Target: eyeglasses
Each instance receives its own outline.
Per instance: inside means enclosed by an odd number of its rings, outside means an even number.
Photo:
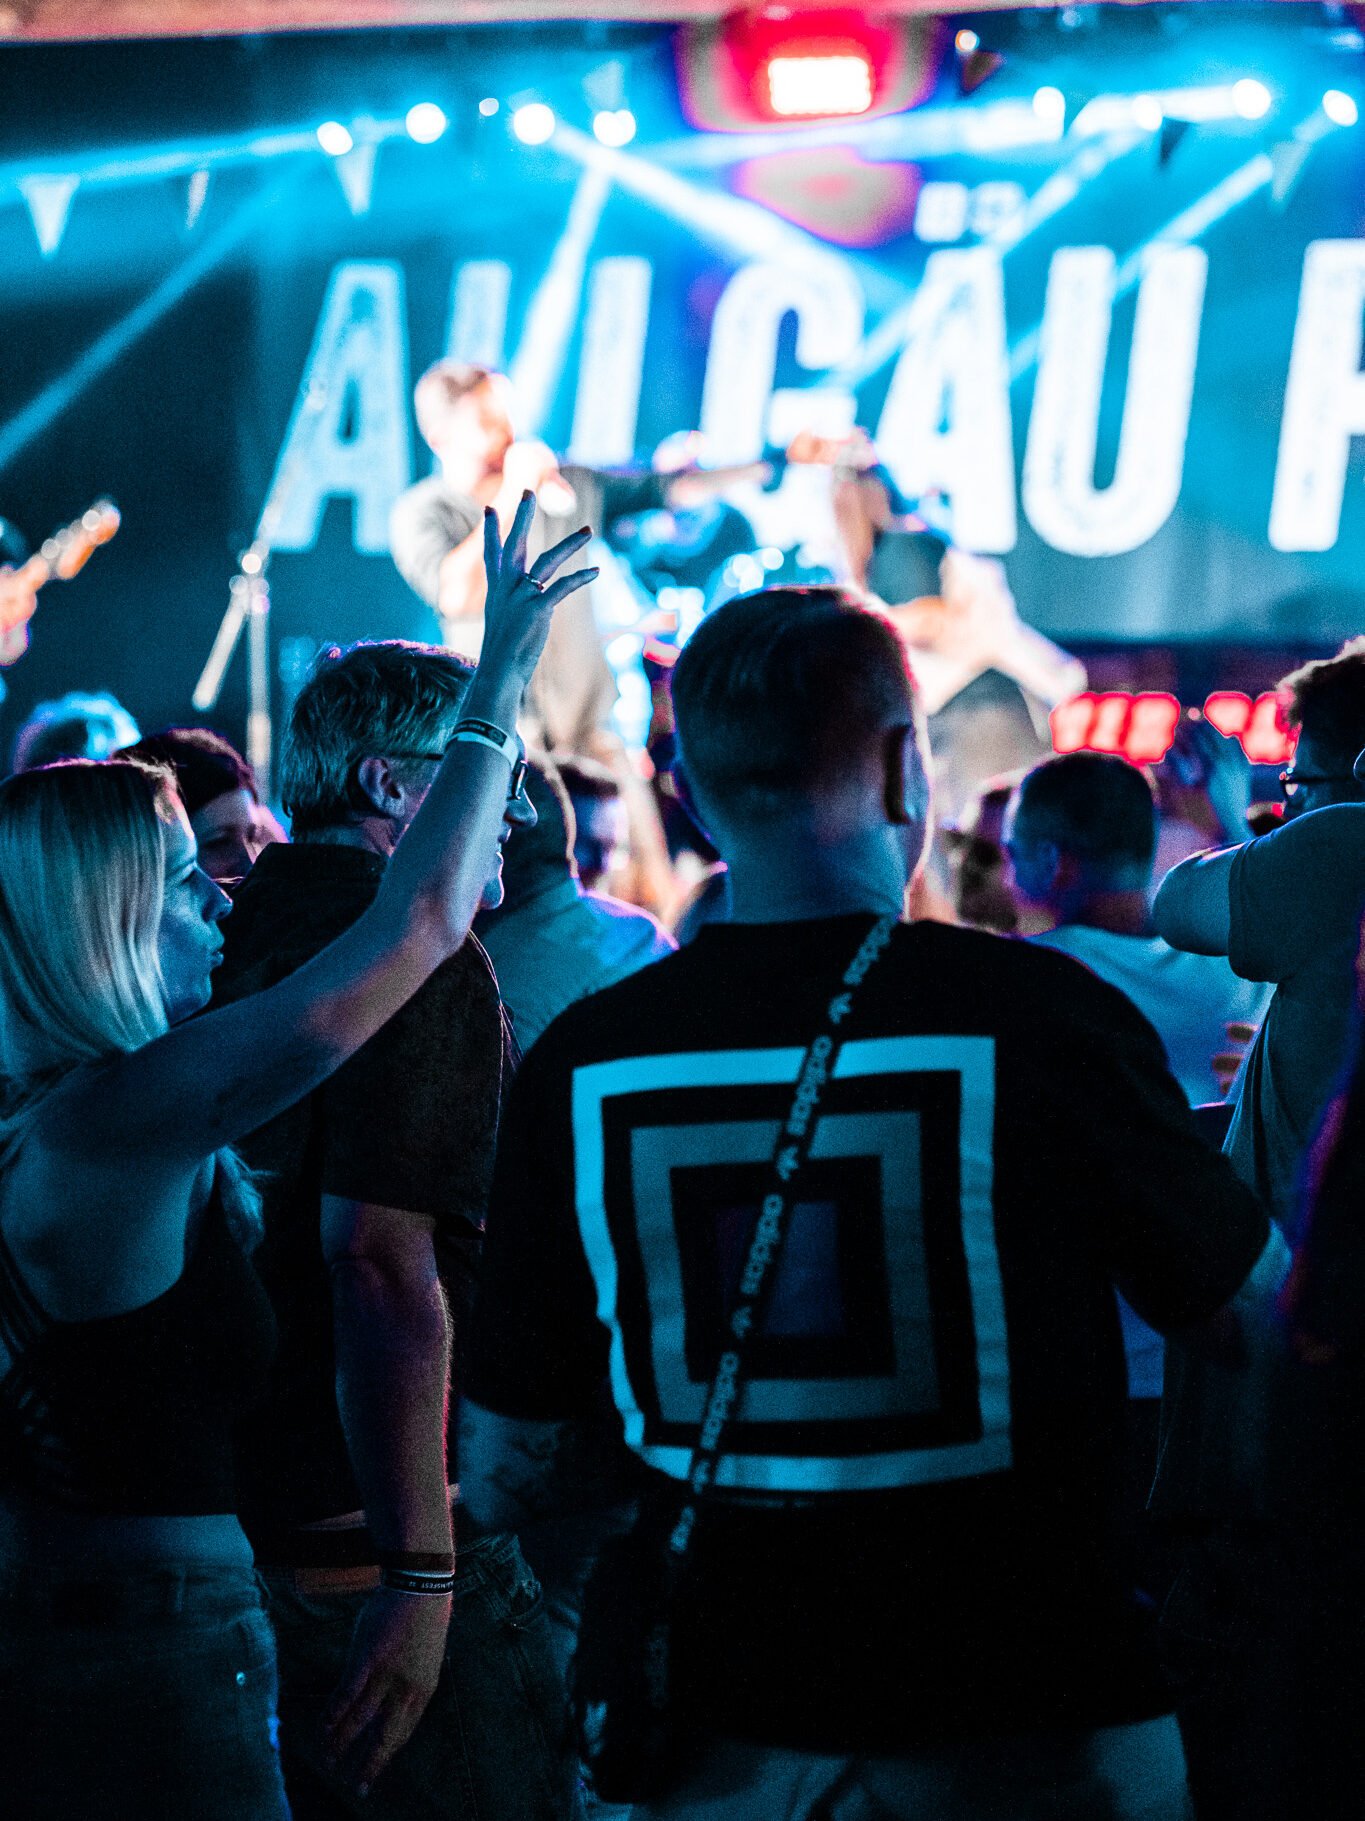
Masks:
[[[1354,782],[1354,774],[1315,774],[1302,772],[1290,768],[1279,772],[1278,779],[1281,793],[1286,800],[1290,800],[1301,787],[1319,784],[1342,783]]]
[[[523,755],[513,765],[506,799],[511,802],[525,795],[525,781],[528,769],[528,761]],[[423,760],[439,763],[445,758],[445,751],[399,752],[387,754],[391,758],[413,760]]]

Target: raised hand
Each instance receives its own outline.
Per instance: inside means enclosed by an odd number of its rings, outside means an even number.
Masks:
[[[485,625],[480,672],[509,673],[525,685],[542,653],[555,605],[597,577],[597,568],[580,569],[556,579],[558,570],[588,544],[592,533],[586,526],[558,543],[527,566],[527,542],[536,507],[535,494],[524,492],[505,540],[500,540],[498,520],[492,508],[486,509],[484,520],[484,552],[487,587]]]

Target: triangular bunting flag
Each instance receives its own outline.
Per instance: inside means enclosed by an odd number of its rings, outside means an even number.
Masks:
[[[367,142],[355,146],[352,150],[332,160],[352,215],[359,216],[366,214],[370,206],[377,149],[375,142]]]
[[[58,250],[64,234],[72,201],[81,179],[74,175],[36,175],[20,177],[17,184],[29,209],[41,253],[44,258],[52,257]]]
[[[1188,120],[1167,118],[1162,119],[1158,140],[1158,165],[1163,168],[1168,164],[1177,148],[1189,132],[1191,124]]]
[[[1271,202],[1276,209],[1284,209],[1313,148],[1311,139],[1292,139],[1273,146],[1270,153],[1272,173],[1271,186]]]
[[[194,171],[189,178],[185,219],[185,227],[188,232],[194,228],[202,212],[207,195],[210,178],[209,168],[201,168]]]
[[[960,92],[964,97],[973,94],[991,76],[1003,66],[1004,58],[1000,53],[984,49],[978,49],[967,56],[960,64],[958,77]]]

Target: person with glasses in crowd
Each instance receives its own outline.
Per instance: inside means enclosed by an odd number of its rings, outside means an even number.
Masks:
[[[1325,1678],[1293,1671],[1321,1654],[1320,1617],[1348,1596],[1340,1566],[1357,1546],[1334,1519],[1324,1488],[1324,1383],[1272,1349],[1239,1374],[1173,1346],[1167,1356],[1165,1435],[1153,1506],[1162,1520],[1190,1532],[1185,1569],[1167,1608],[1165,1626],[1173,1663],[1186,1683],[1185,1742],[1201,1817],[1270,1821],[1288,1813],[1354,1814],[1360,1796],[1342,1755],[1357,1721],[1322,1696]],[[1157,930],[1176,948],[1227,957],[1242,978],[1275,985],[1267,1014],[1243,1071],[1224,1151],[1293,1243],[1299,1240],[1304,1181],[1313,1143],[1348,1060],[1356,1027],[1356,966],[1365,887],[1365,639],[1356,637],[1331,658],[1305,664],[1279,684],[1287,720],[1298,736],[1292,762],[1281,775],[1284,822],[1268,835],[1189,858],[1166,875],[1153,907]]]
[[[288,1810],[273,1745],[274,1651],[235,1506],[233,1426],[267,1380],[275,1323],[250,1256],[260,1238],[260,1199],[231,1147],[313,1091],[368,1043],[465,944],[473,914],[496,872],[515,719],[556,603],[581,581],[554,572],[580,545],[572,539],[524,570],[529,495],[504,548],[490,524],[488,629],[483,666],[443,730],[448,756],[426,767],[403,845],[354,916],[335,921],[307,961],[254,997],[204,1014],[229,900],[199,867],[194,834],[168,774],[129,761],[75,761],[15,776],[0,787],[0,1558],[0,1711],[4,1712],[3,1808],[15,1816],[137,1815],[148,1821],[286,1821]],[[452,1584],[444,1487],[431,1526],[386,1538],[399,1550],[428,1550],[443,1575],[394,1561],[388,1604],[406,1611],[442,1613]],[[401,1453],[410,1414],[397,1398],[387,1411],[387,1447]],[[365,1714],[390,1744],[391,1714],[371,1695]]]
[[[372,1041],[327,1083],[244,1140],[246,1161],[261,1172],[265,1225],[260,1269],[281,1323],[280,1352],[269,1396],[241,1438],[242,1519],[256,1549],[280,1652],[281,1758],[289,1797],[298,1816],[448,1817],[460,1821],[561,1821],[576,1801],[576,1765],[540,1591],[511,1535],[475,1533],[455,1501],[456,1467],[445,1424],[458,1402],[458,1366],[477,1262],[509,1049],[496,980],[484,949],[469,935]],[[325,650],[293,706],[282,755],[282,791],[294,844],[267,847],[237,892],[216,999],[238,1001],[302,967],[376,902],[461,726],[498,745],[508,765],[502,821],[478,903],[494,907],[502,898],[501,846],[536,815],[524,793],[525,759],[510,717],[487,714],[482,732],[469,721],[482,672],[443,648],[392,641]],[[577,553],[586,532],[532,566],[538,578]],[[561,596],[596,572],[579,570],[546,597]],[[516,520],[524,548],[531,505]]]

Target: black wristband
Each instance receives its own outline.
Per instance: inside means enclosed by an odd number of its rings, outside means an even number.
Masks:
[[[450,1598],[455,1586],[455,1573],[417,1572],[383,1566],[380,1577],[380,1585],[389,1590],[412,1596]]]
[[[379,1549],[375,1558],[380,1567],[406,1571],[450,1574],[454,1573],[455,1557],[453,1550],[440,1552],[406,1551]]]

